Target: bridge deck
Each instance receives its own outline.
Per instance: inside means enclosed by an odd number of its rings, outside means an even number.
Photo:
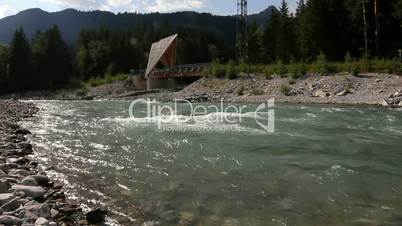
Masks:
[[[197,77],[201,77],[203,73],[203,71],[210,65],[207,63],[204,63],[200,64],[196,64],[178,65],[174,67],[165,68],[161,69],[155,69],[150,76],[154,78],[161,79],[172,78],[176,78]],[[145,75],[145,70],[140,70],[138,71],[132,71],[132,73],[138,76],[144,77]]]

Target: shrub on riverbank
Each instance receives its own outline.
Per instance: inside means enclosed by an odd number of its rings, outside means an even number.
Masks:
[[[86,88],[99,86],[117,81],[123,81],[128,79],[129,77],[129,75],[125,74],[121,74],[115,75],[107,74],[106,76],[102,78],[98,77],[91,77],[87,82],[83,82],[82,85],[82,87]]]
[[[332,62],[328,61],[324,54],[320,54],[314,62],[310,63],[298,62],[293,60],[289,63],[285,64],[281,61],[277,61],[276,63],[267,65],[259,64],[254,64],[247,66],[243,64],[237,65],[232,62],[226,64],[222,64],[215,62],[203,72],[207,76],[212,76],[218,78],[222,78],[226,77],[230,79],[236,78],[240,75],[249,73],[258,75],[262,75],[269,79],[274,75],[278,75],[282,77],[289,77],[296,79],[308,73],[318,73],[324,75],[331,73],[349,73],[355,75],[362,73],[384,73],[402,75],[402,62],[397,59],[376,59],[378,58],[371,59],[368,57],[362,57],[359,61],[347,56],[345,58],[345,62]]]

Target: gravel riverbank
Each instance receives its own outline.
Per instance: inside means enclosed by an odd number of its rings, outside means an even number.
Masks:
[[[402,76],[386,74],[363,74],[358,76],[354,76],[349,74],[324,75],[307,75],[299,79],[283,78],[277,76],[267,79],[261,76],[253,76],[231,80],[227,79],[207,78],[203,78],[194,83],[183,90],[174,94],[173,98],[185,99],[191,101],[218,101],[222,99],[227,102],[234,102],[255,103],[264,102],[272,97],[278,102],[301,103],[338,104],[350,104],[379,105],[389,107],[402,107]]]
[[[52,91],[31,92],[20,94],[14,94],[2,96],[0,98],[8,99],[13,98],[30,100],[34,99],[41,100],[133,100],[142,98],[155,99],[161,102],[170,102],[176,99],[187,100],[191,102],[219,102],[222,98],[225,102],[242,103],[261,103],[273,98],[280,103],[306,103],[329,104],[375,105],[389,107],[402,107],[402,76],[389,74],[373,73],[356,75],[347,74],[329,74],[325,75],[313,74],[309,74],[297,79],[293,79],[289,77],[272,76],[270,79],[260,75],[243,76],[233,80],[222,78],[216,78],[204,77],[186,87],[180,91],[172,90],[165,90],[137,91],[133,83],[128,80],[123,82],[119,81],[95,87],[91,87],[86,90],[79,89]]]
[[[79,204],[67,200],[63,189],[63,185],[52,181],[51,179],[47,177],[45,172],[41,171],[36,162],[31,160],[30,156],[34,153],[31,145],[24,136],[31,133],[17,124],[18,121],[24,118],[33,116],[38,110],[33,104],[17,102],[17,101],[4,100],[0,102],[0,225],[10,226],[15,225],[19,225],[28,226],[32,225],[39,226],[44,226],[61,225],[59,226],[87,225],[90,223],[102,222],[104,215],[104,211],[99,209],[91,211],[84,215]]]

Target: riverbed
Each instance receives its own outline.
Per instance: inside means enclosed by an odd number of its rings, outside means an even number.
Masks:
[[[46,167],[52,167],[50,174],[67,184],[69,198],[80,200],[85,205],[98,204],[105,205],[129,219],[119,223],[123,225],[140,225],[145,221],[147,225],[231,225],[364,225],[371,224],[390,225],[400,223],[402,218],[402,112],[370,106],[280,104],[271,109],[275,111],[275,131],[268,131],[255,122],[257,117],[264,126],[267,121],[264,114],[254,114],[258,104],[234,104],[244,109],[240,112],[212,112],[194,117],[212,120],[176,120],[191,118],[191,113],[186,103],[178,104],[175,121],[161,121],[159,116],[148,117],[145,106],[134,108],[130,117],[130,101],[33,101],[41,109],[34,118],[25,119],[21,124],[33,133],[31,141],[35,149],[36,159]],[[213,120],[223,116],[233,120],[229,122]],[[211,106],[204,103],[198,106]]]

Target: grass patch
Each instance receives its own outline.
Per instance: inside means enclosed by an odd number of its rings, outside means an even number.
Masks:
[[[103,77],[104,78],[98,77],[92,77],[87,81],[82,83],[82,87],[85,88],[94,87],[102,85],[111,83],[117,81],[123,81],[128,79],[129,77],[129,75],[125,74],[112,75],[108,74]]]

